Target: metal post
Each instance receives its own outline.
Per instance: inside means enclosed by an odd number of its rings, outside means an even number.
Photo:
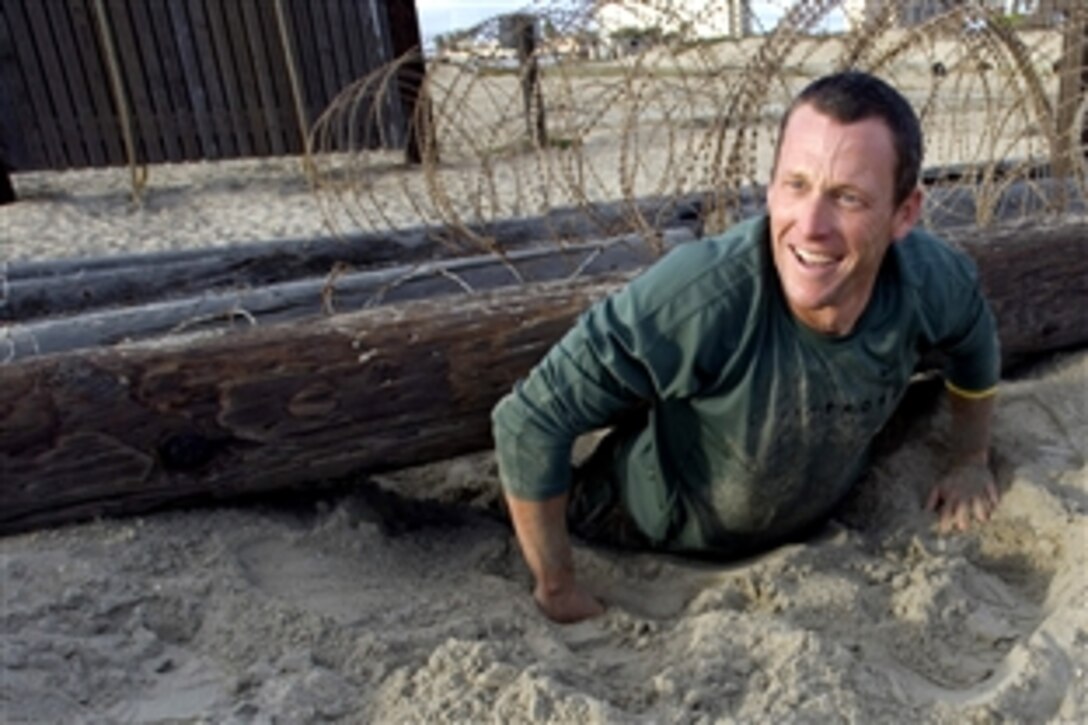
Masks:
[[[1081,124],[1081,135],[1080,140],[1084,166],[1088,170],[1088,10],[1082,7],[1080,20],[1081,30],[1081,58],[1080,81],[1080,102],[1079,107],[1082,113]]]
[[[16,196],[10,173],[11,169],[7,165],[1,157],[0,160],[0,205],[12,203],[16,201]]]
[[[400,65],[398,83],[402,110],[407,124],[406,161],[411,164],[421,164],[424,158],[424,148],[429,162],[437,162],[437,149],[433,126],[433,116],[429,100],[420,93],[426,73],[419,23],[415,0],[389,0],[386,4],[393,58],[399,58],[414,51],[417,55]]]
[[[1059,67],[1059,88],[1056,112],[1056,133],[1057,143],[1052,161],[1053,173],[1059,179],[1071,178],[1077,174],[1078,152],[1074,149],[1078,142],[1082,149],[1088,147],[1088,120],[1082,120],[1082,128],[1079,140],[1075,135],[1078,113],[1088,97],[1088,11],[1076,2],[1066,2],[1064,6],[1063,51]]]
[[[515,16],[514,22],[516,42],[527,131],[529,137],[535,146],[539,147],[547,144],[545,114],[537,60],[535,53],[537,42],[537,24],[535,16],[523,14]]]

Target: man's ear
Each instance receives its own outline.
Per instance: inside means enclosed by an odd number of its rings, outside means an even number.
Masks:
[[[921,215],[924,196],[921,186],[916,186],[908,196],[899,206],[894,213],[892,233],[895,241],[900,240],[908,234],[918,221]]]

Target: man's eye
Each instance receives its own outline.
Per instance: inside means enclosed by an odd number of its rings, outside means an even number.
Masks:
[[[785,180],[782,184],[787,188],[793,190],[803,190],[806,186],[804,181],[800,179],[791,178]]]
[[[863,198],[858,194],[848,191],[839,191],[836,198],[843,204],[847,206],[861,206],[864,202]]]

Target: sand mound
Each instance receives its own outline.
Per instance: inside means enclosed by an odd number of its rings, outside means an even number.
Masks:
[[[557,627],[540,618],[527,594],[529,580],[508,528],[475,507],[496,483],[492,458],[485,454],[389,476],[379,482],[407,498],[382,495],[369,488],[336,499],[190,511],[84,525],[1,539],[3,599],[0,614],[0,718],[7,722],[208,720],[241,722],[364,721],[735,721],[1070,722],[1088,719],[1088,546],[1088,354],[1080,354],[1036,377],[1003,385],[995,441],[1004,501],[994,522],[966,535],[939,537],[919,504],[939,461],[942,411],[915,421],[902,444],[883,455],[847,506],[814,540],[731,565],[584,548],[576,552],[583,576],[611,606],[604,617],[572,627]]]

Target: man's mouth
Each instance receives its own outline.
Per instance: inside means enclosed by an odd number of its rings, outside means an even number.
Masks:
[[[812,268],[824,268],[834,266],[840,261],[840,257],[800,249],[793,245],[789,245],[790,250],[798,261],[805,267]]]

